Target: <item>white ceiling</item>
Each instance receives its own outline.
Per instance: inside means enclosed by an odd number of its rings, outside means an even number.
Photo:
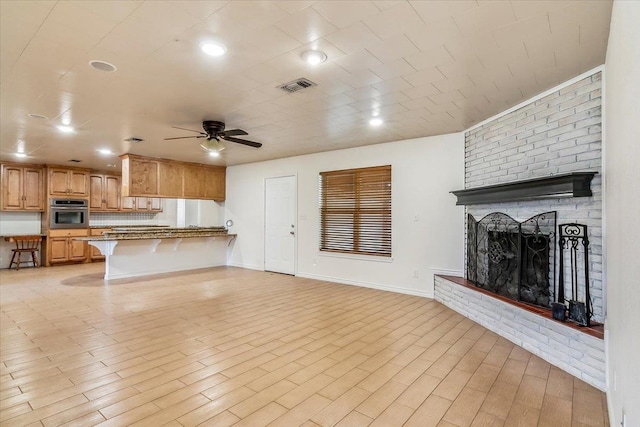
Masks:
[[[18,160],[14,154],[21,146],[28,155],[22,162],[65,164],[72,158],[83,160],[77,165],[105,170],[108,163],[121,164],[116,156],[101,156],[95,150],[109,147],[117,155],[131,153],[186,161],[230,165],[459,131],[604,62],[612,3],[607,1],[282,1],[1,1],[0,17],[1,160]],[[196,139],[166,141],[162,138],[190,135],[171,126],[200,130],[202,119],[225,121],[228,129],[246,129],[249,139],[265,144],[259,150],[231,143],[218,160],[206,156]],[[208,57],[199,50],[200,41],[215,38],[225,43],[229,52],[223,57]],[[289,95],[276,87],[299,77],[310,79],[318,85]],[[327,53],[328,61],[315,67],[302,61],[301,52],[317,48]],[[110,74],[88,67],[88,61],[99,59],[115,64],[119,70]],[[55,127],[67,120],[77,132],[64,135]],[[385,123],[375,129],[367,123],[377,114]],[[134,145],[123,140],[133,136],[145,139]],[[45,115],[50,119],[28,118],[29,113]]]

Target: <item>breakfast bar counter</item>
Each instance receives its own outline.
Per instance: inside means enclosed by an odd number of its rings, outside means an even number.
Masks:
[[[226,265],[227,257],[227,248],[236,235],[227,233],[225,227],[189,227],[185,228],[157,227],[127,227],[125,228],[113,228],[112,231],[104,232],[103,236],[79,237],[74,240],[86,241],[100,250],[105,257],[105,279],[116,279]]]

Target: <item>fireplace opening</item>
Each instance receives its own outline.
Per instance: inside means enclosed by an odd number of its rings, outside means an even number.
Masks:
[[[467,224],[467,279],[476,286],[514,300],[548,308],[555,299],[555,241],[556,211],[539,214],[521,223],[504,213],[496,212],[487,215],[478,221],[469,213]]]

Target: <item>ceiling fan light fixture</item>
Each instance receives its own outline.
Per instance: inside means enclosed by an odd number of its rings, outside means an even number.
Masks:
[[[373,117],[369,122],[370,125],[376,127],[374,126],[379,126],[384,123],[382,119],[378,117]]]
[[[319,65],[327,60],[327,56],[324,52],[317,50],[309,50],[302,53],[302,57],[308,64],[313,65]]]
[[[212,56],[220,56],[224,55],[227,51],[227,47],[223,44],[219,42],[213,41],[207,41],[200,43],[200,49],[206,54]]]
[[[223,141],[214,139],[215,138],[211,138],[206,140],[200,144],[200,147],[211,154],[213,152],[218,153],[218,154],[226,148],[226,147]]]

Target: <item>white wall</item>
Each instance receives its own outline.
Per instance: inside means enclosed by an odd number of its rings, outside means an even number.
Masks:
[[[185,226],[220,226],[224,225],[224,203],[220,203],[210,200],[185,200]]]
[[[640,2],[614,1],[606,61],[605,78],[605,207],[606,228],[604,235],[607,243],[606,266],[607,296],[607,332],[609,389],[608,394],[611,425],[621,426],[623,410],[626,412],[626,427],[640,426],[640,311],[640,224],[638,216],[640,212],[640,190],[638,186],[640,151]]]
[[[41,231],[41,224],[40,219],[42,215],[38,212],[10,212],[4,211],[0,213],[0,236],[15,234],[28,234],[33,233],[38,235]],[[15,243],[5,242],[3,238],[0,241],[0,268],[8,268],[12,254],[11,249],[15,248]]]
[[[455,206],[455,197],[448,192],[463,188],[464,174],[464,135],[460,133],[401,141],[230,167],[227,167],[225,216],[235,222],[230,231],[239,235],[233,243],[229,261],[230,265],[259,269],[264,269],[264,178],[297,174],[298,195],[297,254],[297,275],[433,297],[433,268],[462,275],[464,218],[462,207]],[[318,250],[319,224],[318,191],[318,173],[323,171],[382,165],[392,164],[392,260],[384,262],[375,257],[347,258],[343,256],[320,254]],[[418,277],[413,277],[416,270]]]

